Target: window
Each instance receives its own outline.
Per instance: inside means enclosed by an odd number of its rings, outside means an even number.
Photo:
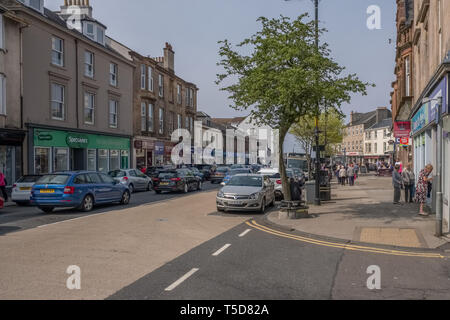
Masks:
[[[153,92],[154,90],[154,84],[153,75],[153,71],[152,67],[148,67],[148,78],[149,76],[148,86],[149,90]]]
[[[185,117],[185,129],[189,130],[189,117]]]
[[[109,123],[110,127],[115,128],[117,128],[118,124],[118,101],[112,100],[110,100],[109,105]]]
[[[375,139],[379,138],[378,137],[378,131],[375,130],[374,133]]]
[[[43,10],[43,0],[18,0],[27,6],[31,7],[31,8],[40,12],[44,11]]]
[[[154,130],[154,108],[153,104],[149,104],[148,107],[148,131],[153,132]]]
[[[164,134],[164,111],[161,107],[159,110],[159,134]]]
[[[52,37],[52,64],[59,66],[63,66],[64,64],[64,41],[61,39],[56,37]]]
[[[0,48],[4,49],[5,48],[4,41],[4,21],[3,16],[4,15],[0,14]]]
[[[52,119],[57,120],[64,120],[65,118],[65,87],[61,85],[55,83],[51,83],[51,113]]]
[[[194,107],[194,90],[192,89],[190,89],[190,102],[189,106],[191,107]]]
[[[120,151],[118,150],[111,150],[110,153],[110,166],[109,170],[111,171],[120,169]]]
[[[87,152],[87,170],[90,171],[96,171],[96,150],[94,149],[88,149]]]
[[[0,114],[6,115],[6,77],[2,74],[0,74]]]
[[[104,45],[104,31],[101,27],[97,26],[97,37],[96,41],[101,44]]]
[[[172,133],[174,131],[175,127],[175,114],[174,112],[170,112],[169,115],[169,133]]]
[[[54,151],[54,164],[53,168],[54,172],[68,171],[69,169],[69,149],[67,148],[55,148]]]
[[[182,127],[182,117],[179,113],[177,116],[177,129],[181,129]]]
[[[86,26],[86,30],[85,35],[90,38],[90,39],[95,40],[94,28],[94,24],[92,23],[87,23]]]
[[[377,154],[378,152],[378,145],[376,142],[374,145],[374,153]]]
[[[34,151],[34,173],[39,175],[43,174],[47,174],[50,173],[50,148],[35,148]]]
[[[116,87],[118,83],[118,65],[113,63],[110,63],[110,85],[114,86]]]
[[[164,96],[164,78],[160,73],[159,78],[159,96],[162,97]]]
[[[141,89],[146,89],[146,67],[145,65],[141,65]]]
[[[182,103],[182,90],[181,85],[177,84],[177,103],[180,104]]]
[[[94,119],[95,99],[95,94],[90,93],[86,92],[85,94],[84,109],[84,123],[93,125],[94,123]]]
[[[94,77],[94,55],[92,52],[86,51],[85,54],[85,76],[92,78]]]
[[[145,102],[141,102],[141,130],[142,132],[147,131],[147,126],[146,109],[146,104]]]
[[[98,170],[101,172],[108,172],[109,170],[108,151],[109,150],[101,149],[99,150],[98,151],[99,156],[98,163]]]
[[[411,84],[411,80],[410,63],[410,59],[411,58],[407,57],[405,59],[405,96],[410,96],[411,94],[410,90]]]

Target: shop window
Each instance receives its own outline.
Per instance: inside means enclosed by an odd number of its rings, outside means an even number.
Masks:
[[[35,174],[46,174],[50,173],[50,148],[35,148],[34,163],[34,168]]]
[[[90,171],[96,171],[96,150],[94,149],[88,149],[87,152],[87,170]]]
[[[53,168],[54,172],[66,171],[69,170],[69,149],[67,148],[55,148],[54,151],[54,164]]]
[[[109,163],[108,154],[108,150],[103,149],[99,149],[101,150],[98,150],[98,170],[101,172],[108,172],[109,170]]]
[[[120,151],[116,150],[111,150],[110,153],[110,164],[109,171],[117,170],[120,169]]]

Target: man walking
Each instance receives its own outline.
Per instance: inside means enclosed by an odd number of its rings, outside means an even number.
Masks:
[[[405,203],[413,203],[415,184],[415,176],[411,169],[411,164],[408,164],[401,174],[405,191]]]
[[[339,172],[339,176],[341,181],[341,185],[344,186],[346,185],[346,170],[343,165],[342,167],[341,165],[341,168]]]
[[[400,167],[399,165],[395,165],[392,175],[392,179],[394,190],[394,204],[400,204],[401,191],[402,185],[403,183],[402,178],[399,172]]]
[[[350,186],[354,186],[355,173],[354,170],[353,164],[350,164],[347,170],[347,174],[348,180]]]

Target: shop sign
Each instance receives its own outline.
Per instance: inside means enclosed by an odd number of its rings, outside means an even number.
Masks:
[[[427,103],[422,106],[414,116],[412,120],[412,129],[413,133],[415,133],[419,131],[425,127],[429,122],[429,103]]]
[[[72,148],[79,148],[77,149],[87,148],[89,144],[89,140],[87,136],[81,135],[68,134],[66,138],[66,142],[69,147]]]
[[[164,143],[160,142],[156,142],[155,145],[155,154],[160,156],[163,155],[164,155]]]
[[[409,121],[395,121],[394,124],[394,136],[397,138],[406,137],[410,137],[411,129],[411,122]]]

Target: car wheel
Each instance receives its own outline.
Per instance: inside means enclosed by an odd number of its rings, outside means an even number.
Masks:
[[[54,208],[55,207],[39,207],[39,209],[45,213],[49,213],[53,212]]]
[[[152,187],[152,183],[150,181],[147,186],[147,191],[151,191]]]
[[[134,187],[133,184],[131,184],[128,186],[130,193],[134,193],[135,189],[134,191]]]
[[[94,204],[94,200],[92,196],[91,195],[87,195],[83,200],[81,205],[80,208],[83,212],[88,212],[92,211]]]
[[[202,190],[202,183],[200,180],[198,183],[197,189],[198,191]]]
[[[125,191],[122,196],[121,202],[120,203],[124,205],[125,205],[129,204],[130,200],[130,192],[126,191]]]
[[[263,198],[261,206],[260,213],[265,213],[266,207],[265,198]]]
[[[189,189],[187,183],[185,183],[184,186],[184,190],[183,191],[184,193],[188,193],[189,191]]]

